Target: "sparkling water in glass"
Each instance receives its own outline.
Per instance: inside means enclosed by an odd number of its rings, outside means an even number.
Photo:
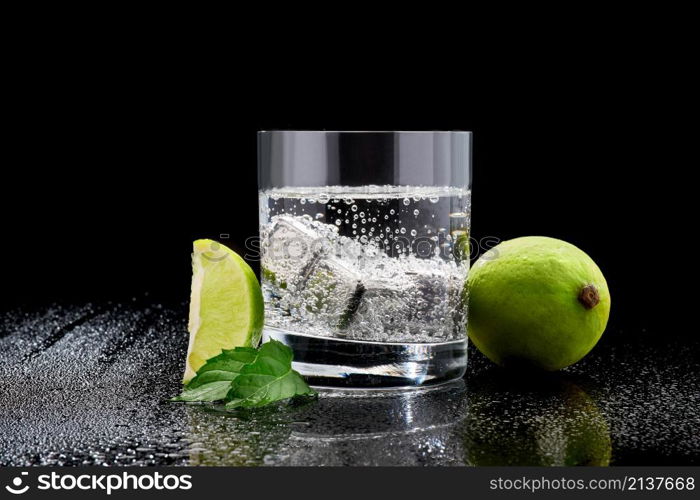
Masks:
[[[275,338],[295,350],[294,367],[316,386],[378,388],[430,385],[461,377],[466,367],[466,324],[467,298],[464,288],[469,267],[470,191],[470,132],[347,132],[267,131],[259,133],[260,224],[262,261],[261,265],[265,312],[264,339]]]

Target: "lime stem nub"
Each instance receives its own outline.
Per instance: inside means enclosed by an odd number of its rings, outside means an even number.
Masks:
[[[587,309],[592,309],[600,302],[600,298],[599,293],[597,289],[594,285],[590,284],[582,288],[578,297],[579,302]]]

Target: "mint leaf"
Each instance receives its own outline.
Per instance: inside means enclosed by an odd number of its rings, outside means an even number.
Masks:
[[[231,387],[231,381],[237,377],[244,366],[257,358],[258,351],[250,347],[238,347],[230,350],[224,350],[218,355],[211,358],[197,371],[197,375],[190,381],[180,395],[170,401],[215,401],[224,400]]]
[[[187,389],[193,389],[205,384],[215,381],[234,380],[239,373],[241,369],[247,364],[254,362],[258,355],[258,351],[254,348],[248,347],[239,347],[229,350],[223,350],[222,353],[209,359],[197,372],[197,374],[187,385]]]
[[[293,354],[291,349],[280,342],[271,340],[259,348],[257,357],[255,361],[242,367],[239,376],[232,381],[230,390],[226,396],[228,408],[243,407],[256,407],[263,406],[278,400],[287,399],[295,396],[316,393],[307,384],[300,374],[292,369]]]
[[[205,384],[193,389],[186,389],[178,396],[170,400],[172,401],[215,401],[224,399],[231,388],[231,380],[224,380],[222,381],[216,381]]]
[[[211,358],[197,371],[197,375],[192,379],[179,396],[170,401],[210,401],[226,400],[228,408],[243,407],[260,407],[279,400],[286,399],[299,395],[315,393],[298,373],[292,369],[293,354],[290,348],[279,342],[272,340],[259,348],[241,347],[229,350],[224,350],[218,355]]]

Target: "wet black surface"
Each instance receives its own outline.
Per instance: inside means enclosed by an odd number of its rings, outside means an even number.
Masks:
[[[13,310],[0,316],[0,465],[69,465],[92,464],[147,465],[486,465],[506,464],[679,465],[700,463],[700,344],[671,344],[637,340],[634,335],[611,333],[585,360],[557,375],[535,378],[504,373],[471,349],[468,373],[463,381],[430,391],[363,395],[324,393],[316,400],[299,401],[253,411],[226,412],[217,406],[169,403],[167,399],[178,392],[187,340],[185,306],[173,308],[137,303],[52,307],[31,311]]]

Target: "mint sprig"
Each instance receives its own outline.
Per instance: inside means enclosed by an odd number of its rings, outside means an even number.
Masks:
[[[232,381],[230,390],[226,397],[228,408],[243,407],[257,407],[266,405],[272,402],[298,395],[314,394],[314,392],[307,384],[300,374],[292,369],[292,359],[293,355],[291,349],[278,341],[271,340],[260,347],[256,360],[242,368],[239,375]]]
[[[275,340],[270,340],[258,349],[243,347],[223,351],[218,355],[211,358],[197,371],[197,375],[189,382],[180,395],[171,401],[215,401],[224,400],[228,408],[258,407],[300,395],[316,394],[308,385],[300,374],[292,369],[293,354],[290,348]]]

